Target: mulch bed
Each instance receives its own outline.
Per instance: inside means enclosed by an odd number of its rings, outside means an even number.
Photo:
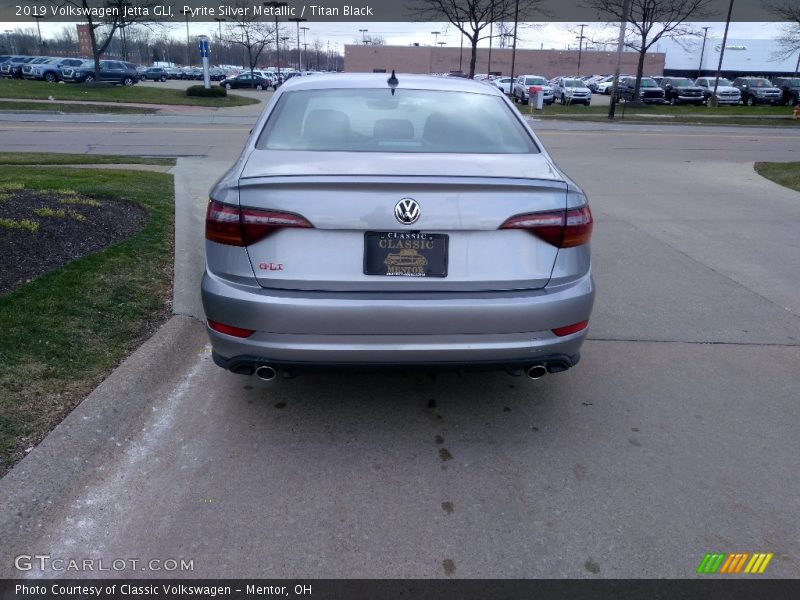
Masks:
[[[48,191],[36,191],[20,189],[4,189],[0,185],[0,254],[4,266],[0,271],[0,294],[4,294],[44,273],[90,253],[95,252],[131,236],[144,226],[147,214],[140,207],[124,201],[87,197],[68,190]]]

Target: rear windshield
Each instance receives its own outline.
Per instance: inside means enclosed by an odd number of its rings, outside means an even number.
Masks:
[[[504,99],[497,96],[473,93],[429,90],[397,89],[393,96],[388,89],[326,89],[284,92],[257,140],[256,148],[264,150],[291,150],[369,152],[518,154],[539,153],[538,148]]]
[[[563,80],[563,86],[571,88],[584,87],[584,83],[582,80],[574,79],[567,79]]]
[[[525,85],[546,85],[547,81],[543,78],[539,77],[528,77],[526,78],[525,79]]]

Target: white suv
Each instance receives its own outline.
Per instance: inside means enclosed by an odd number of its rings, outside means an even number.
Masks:
[[[517,78],[513,87],[513,98],[515,102],[521,102],[524,104],[528,104],[530,100],[529,95],[529,88],[532,86],[541,86],[543,89],[543,102],[548,105],[553,104],[554,100],[553,89],[544,77],[536,75],[522,75]]]
[[[559,98],[562,104],[584,104],[588,107],[591,103],[592,93],[582,80],[575,78],[561,77],[556,80],[553,92],[555,97]]]

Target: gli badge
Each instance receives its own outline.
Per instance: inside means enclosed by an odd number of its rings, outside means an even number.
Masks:
[[[402,198],[396,205],[394,211],[396,219],[402,224],[409,225],[416,223],[420,217],[421,211],[419,204],[411,198]]]

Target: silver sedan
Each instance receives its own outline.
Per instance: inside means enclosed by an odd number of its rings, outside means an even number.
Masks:
[[[554,163],[520,114],[498,89],[466,79],[394,74],[387,80],[386,74],[322,75],[292,79],[277,90],[256,124],[238,161],[212,188],[206,218],[206,268],[201,291],[215,363],[228,370],[269,379],[285,367],[386,365],[524,370],[532,377],[565,370],[578,363],[594,299],[589,245],[593,221],[585,195]]]

